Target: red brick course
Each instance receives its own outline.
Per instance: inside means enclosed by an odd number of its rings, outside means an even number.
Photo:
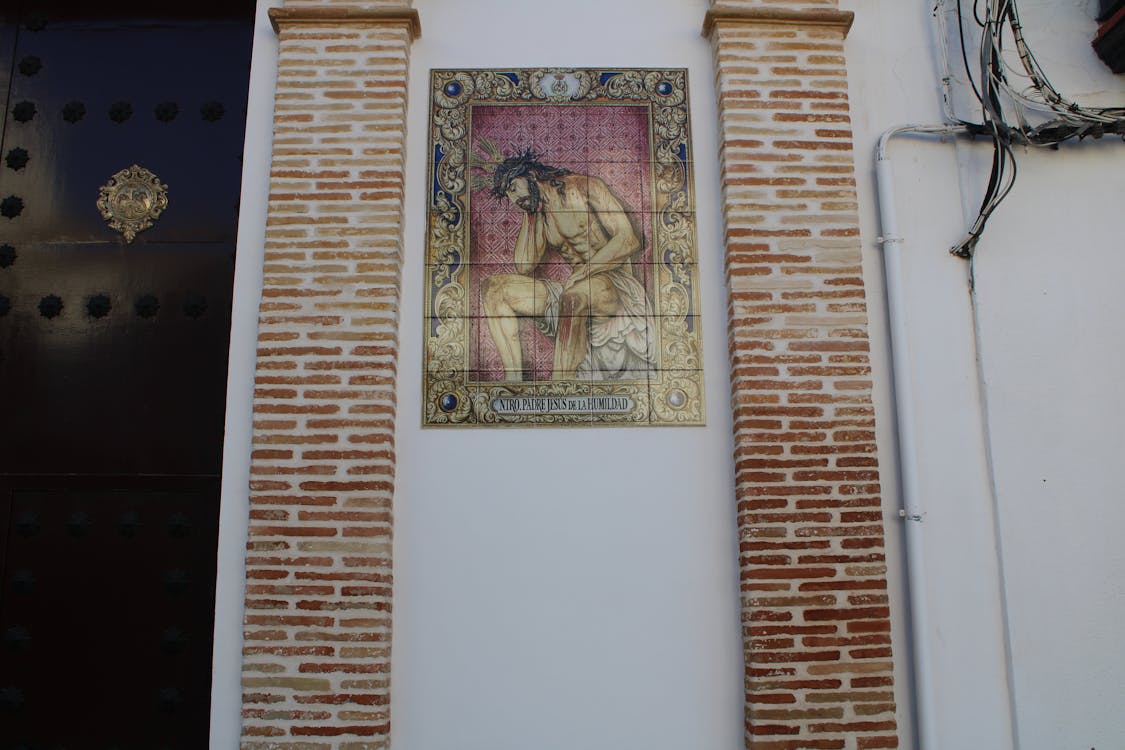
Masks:
[[[243,750],[368,749],[389,746],[392,497],[394,486],[394,435],[399,283],[401,256],[407,71],[416,18],[406,2],[314,2],[289,3],[273,15],[280,42],[274,135],[254,411],[243,672]]]
[[[705,23],[713,44],[719,105],[732,393],[746,672],[746,746],[754,750],[898,748],[881,507],[854,174],[843,43],[851,18],[837,10],[835,0],[716,0]]]

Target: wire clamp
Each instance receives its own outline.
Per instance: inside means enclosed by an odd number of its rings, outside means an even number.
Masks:
[[[888,243],[902,243],[904,240],[903,236],[891,235],[884,236],[880,235],[875,238],[876,243],[881,245]]]
[[[924,515],[919,513],[909,514],[906,509],[899,509],[898,514],[901,519],[922,523],[924,519]]]

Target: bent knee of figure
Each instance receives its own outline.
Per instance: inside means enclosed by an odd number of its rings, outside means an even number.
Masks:
[[[483,300],[486,311],[493,313],[507,307],[506,290],[510,282],[509,274],[497,274],[484,279],[482,284]]]
[[[591,305],[595,313],[602,315],[609,315],[617,312],[620,306],[618,295],[613,287],[609,287],[595,290],[592,295]]]

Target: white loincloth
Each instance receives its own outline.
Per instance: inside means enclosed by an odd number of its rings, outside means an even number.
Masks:
[[[617,291],[621,309],[614,315],[603,317],[590,316],[586,353],[576,372],[577,379],[646,379],[657,363],[654,339],[655,325],[649,310],[644,288],[629,272],[621,270],[610,270],[597,275],[610,281]],[[553,339],[558,339],[560,301],[564,284],[550,279],[540,279],[546,288],[548,296],[544,313],[535,322],[540,331]]]

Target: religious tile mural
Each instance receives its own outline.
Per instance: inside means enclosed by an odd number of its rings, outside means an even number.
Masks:
[[[433,70],[431,80],[423,425],[703,425],[704,405],[692,164],[686,70],[519,69],[515,70]]]

